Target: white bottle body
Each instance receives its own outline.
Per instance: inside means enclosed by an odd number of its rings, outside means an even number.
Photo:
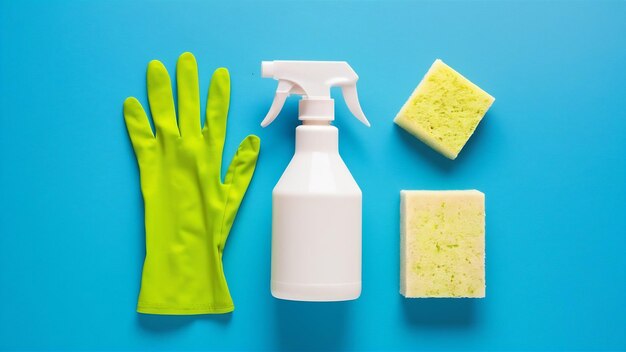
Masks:
[[[338,153],[338,128],[328,125],[301,125],[296,130],[296,151],[290,163],[273,190],[272,199],[272,248],[271,293],[276,298],[301,301],[337,301],[357,299],[361,291],[361,269],[362,199],[361,191]]]

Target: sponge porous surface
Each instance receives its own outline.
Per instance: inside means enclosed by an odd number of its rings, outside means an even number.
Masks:
[[[485,219],[484,194],[475,190],[467,191],[401,191],[401,263],[400,293],[406,297],[465,297],[480,298],[485,297]]]
[[[468,140],[487,111],[495,100],[492,96],[487,93],[447,65],[442,60],[437,59],[395,118],[394,122],[448,158],[455,159]]]

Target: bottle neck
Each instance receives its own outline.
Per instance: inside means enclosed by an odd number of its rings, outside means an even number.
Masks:
[[[308,98],[299,100],[299,118],[304,124],[318,123],[330,124],[330,122],[334,120],[334,100],[329,98],[320,98],[316,99]]]
[[[307,123],[307,124],[296,127],[296,147],[295,149],[296,153],[301,152],[313,152],[334,153],[338,153],[338,130],[337,128],[326,123],[325,125],[311,124]]]

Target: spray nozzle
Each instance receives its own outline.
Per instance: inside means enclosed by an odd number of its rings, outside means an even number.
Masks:
[[[302,99],[299,104],[299,119],[303,121],[334,121],[334,102],[330,94],[331,87],[341,87],[345,102],[353,115],[364,124],[369,127],[370,125],[361,108],[358,98],[356,86],[358,76],[346,61],[263,61],[261,69],[263,78],[272,78],[279,81],[274,100],[268,113],[260,125],[265,128],[278,116],[288,96],[292,94],[302,95]]]

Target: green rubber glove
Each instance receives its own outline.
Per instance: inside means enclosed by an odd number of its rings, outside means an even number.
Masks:
[[[163,64],[156,60],[149,63],[147,71],[147,84],[149,104],[156,131],[154,136],[145,111],[135,97],[128,97],[124,103],[124,118],[139,165],[141,188],[145,205],[146,254],[137,309],[139,313],[180,315],[222,313],[233,311],[234,307],[227,285],[222,266],[222,254],[230,230],[254,171],[260,148],[258,136],[250,135],[242,141],[223,181],[221,181],[221,167],[230,94],[230,78],[226,68],[219,68],[213,73],[208,97],[205,126],[201,129],[198,73],[196,60],[191,53],[183,53],[177,62],[178,116],[177,122],[170,78]]]

